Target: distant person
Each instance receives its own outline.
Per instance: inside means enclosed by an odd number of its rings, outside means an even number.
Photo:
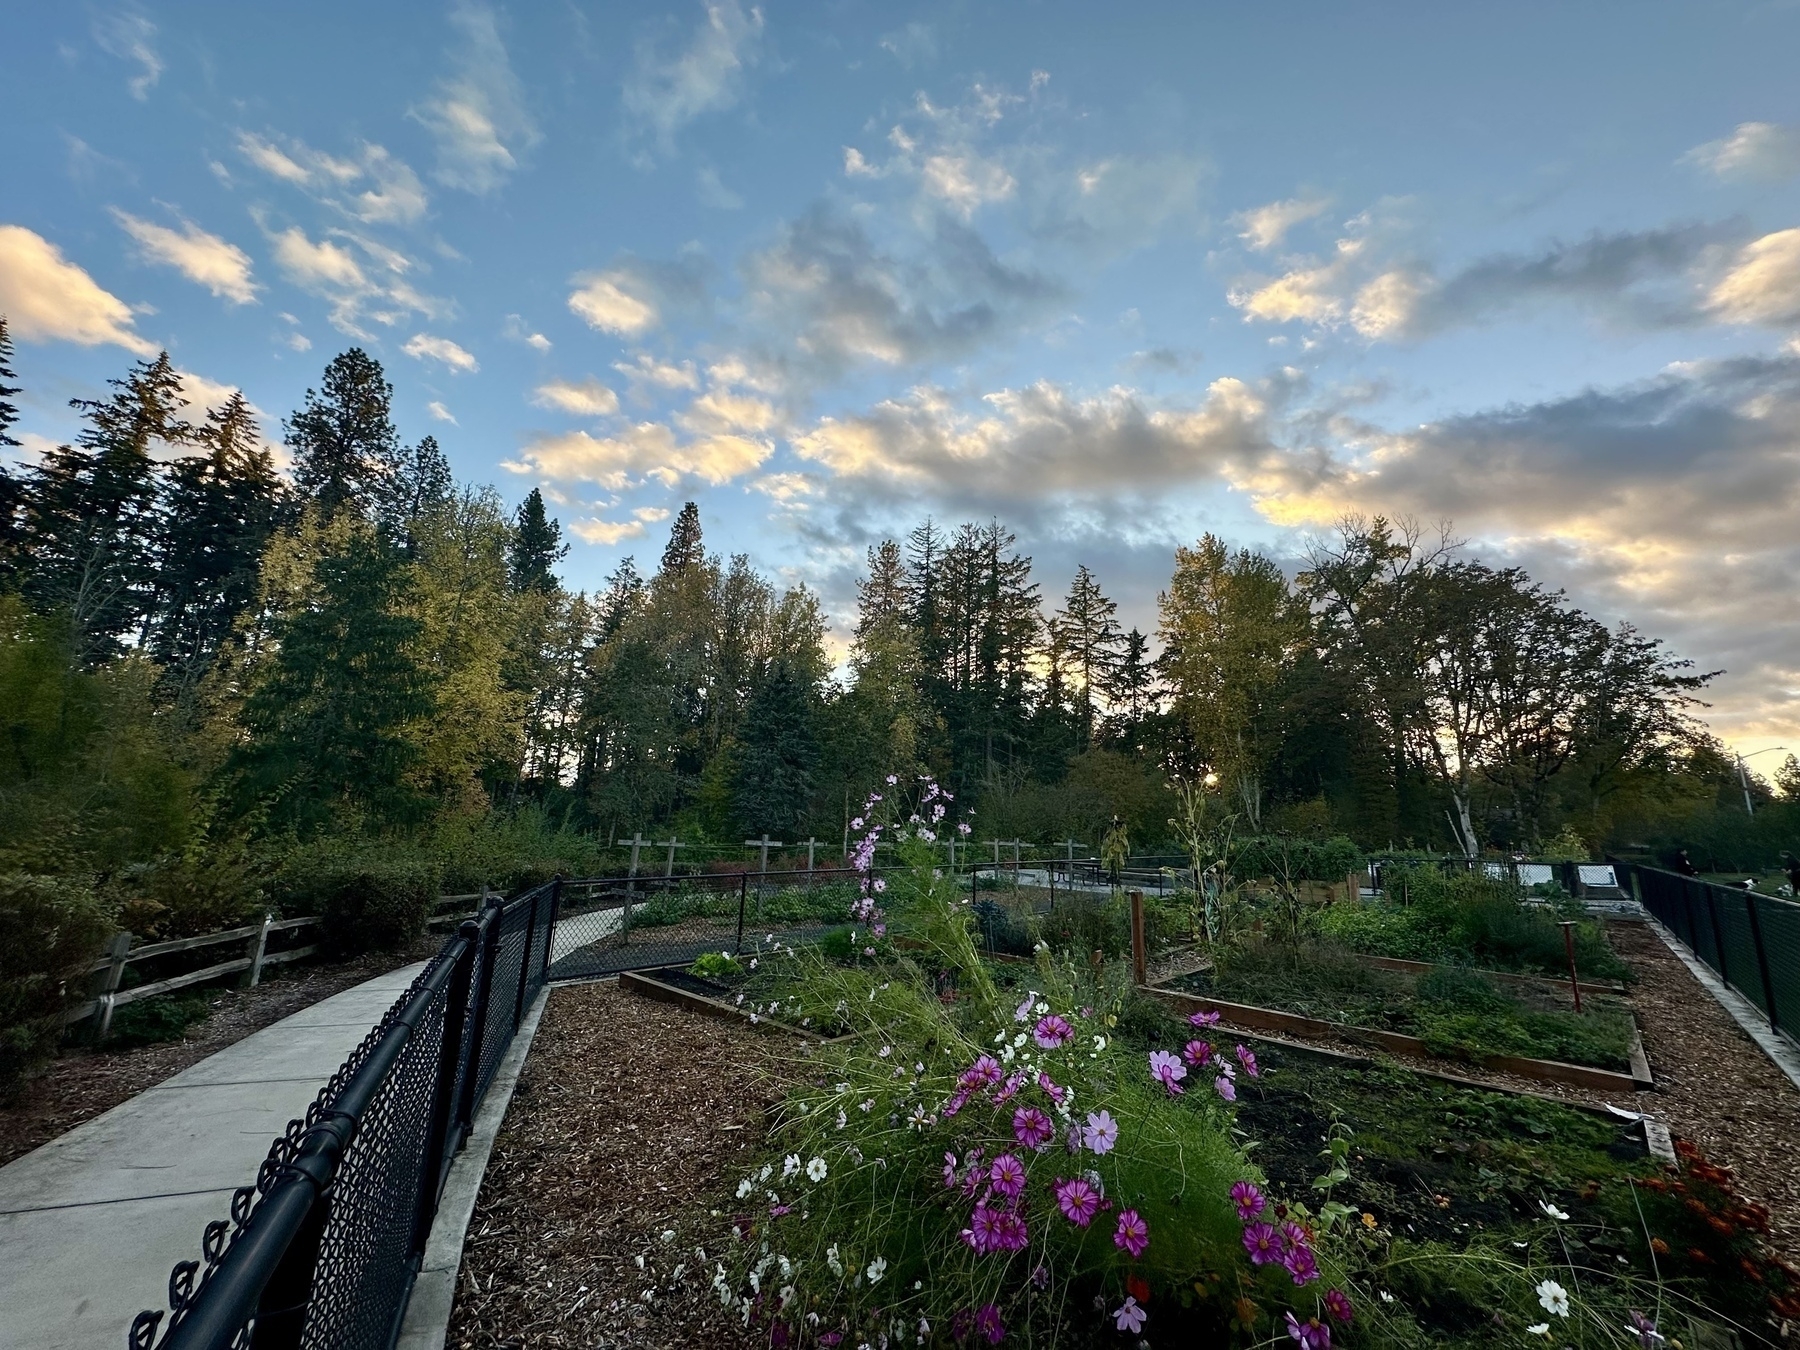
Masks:
[[[1790,888],[1796,897],[1800,897],[1800,858],[1784,850],[1780,855],[1784,870],[1789,880]]]
[[[1698,870],[1690,859],[1686,849],[1681,849],[1677,853],[1672,865],[1674,871],[1683,876],[1690,877],[1698,876]]]

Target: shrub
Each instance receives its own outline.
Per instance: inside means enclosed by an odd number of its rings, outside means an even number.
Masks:
[[[373,845],[365,852],[340,851],[330,845],[297,850],[284,858],[277,884],[286,909],[319,915],[324,921],[325,944],[336,954],[347,955],[376,950],[399,950],[419,937],[440,893],[442,872],[438,865],[407,850],[380,851]]]
[[[150,998],[119,1006],[112,1020],[106,1048],[116,1050],[183,1039],[189,1027],[205,1020],[211,1013],[211,1000],[204,994],[178,993]]]
[[[101,947],[116,928],[112,910],[84,880],[0,873],[0,1091],[5,1091],[53,1050],[62,1033],[61,1013],[83,993],[83,979]]]
[[[266,907],[265,896],[242,859],[234,856],[174,857],[128,871],[119,887],[126,895],[118,916],[122,926],[142,939],[168,939],[195,936],[240,926],[256,920]]]
[[[1354,842],[1342,836],[1319,840],[1266,835],[1244,837],[1233,842],[1229,862],[1232,872],[1240,878],[1280,877],[1285,870],[1291,880],[1341,883],[1351,871],[1359,871],[1367,866],[1367,857]]]

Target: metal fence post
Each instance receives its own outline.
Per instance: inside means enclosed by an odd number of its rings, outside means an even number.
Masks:
[[[1746,891],[1745,902],[1759,974],[1763,991],[1765,1007],[1771,1029],[1779,1029],[1774,990],[1762,934],[1755,893]]]
[[[1693,910],[1692,894],[1694,883],[1684,877],[1680,882],[1683,908],[1687,923],[1687,932],[1683,935],[1690,948],[1698,954],[1698,930]]]
[[[743,937],[747,896],[747,883],[748,877],[747,873],[740,873],[740,890],[737,919],[737,930],[734,954],[740,954],[742,950]]]
[[[1142,891],[1133,889],[1129,894],[1131,939],[1134,981],[1139,987],[1147,983],[1147,959]]]
[[[415,1262],[423,1255],[447,1173],[447,1160],[459,1141],[453,1140],[458,1067],[467,1026],[467,1008],[475,969],[476,925],[466,921],[458,930],[465,944],[456,959],[456,967],[446,992],[437,1076],[433,1093],[418,1194],[415,1201],[411,1254]]]
[[[488,1008],[492,993],[492,978],[499,927],[499,908],[491,907],[484,910],[478,925],[479,933],[475,987],[475,1004],[465,1062],[460,1100],[457,1107],[456,1123],[465,1133],[471,1125],[478,1085],[480,1058],[485,1037]]]
[[[1712,932],[1714,938],[1718,972],[1722,981],[1728,985],[1731,983],[1718,912],[1716,893],[1713,887],[1707,885],[1704,893],[1706,898]]]
[[[536,921],[540,900],[547,888],[541,885],[530,893],[530,911],[525,931],[525,949],[521,957],[513,1020],[515,1033],[521,1023],[525,1005],[526,993],[529,984],[531,947],[536,935]]]
[[[553,962],[553,951],[557,927],[560,915],[560,907],[564,883],[564,876],[558,874],[552,883],[551,902],[546,926],[545,947],[542,968],[542,978],[548,979],[550,969]]]

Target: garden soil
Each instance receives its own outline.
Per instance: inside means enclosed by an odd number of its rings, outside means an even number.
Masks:
[[[11,1101],[0,1100],[0,1166],[15,1159],[255,1032],[324,999],[407,964],[430,957],[442,943],[441,935],[427,937],[406,952],[371,954],[348,962],[291,967],[272,973],[255,988],[202,990],[213,1004],[207,1018],[189,1027],[183,1039],[117,1050],[87,1047],[68,1047],[39,1074],[26,1082]]]
[[[768,1344],[721,1307],[711,1288],[714,1255],[731,1242],[731,1213],[717,1210],[738,1165],[760,1154],[770,1107],[782,1091],[774,1075],[778,1056],[796,1052],[799,1042],[633,995],[609,982],[554,989],[492,1154],[467,1236],[446,1345],[483,1350],[505,1347],[743,1347]]]

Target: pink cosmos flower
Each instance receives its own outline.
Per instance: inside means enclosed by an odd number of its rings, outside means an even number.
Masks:
[[[1227,1102],[1234,1102],[1236,1098],[1235,1085],[1229,1077],[1220,1074],[1215,1080],[1214,1086],[1219,1096]]]
[[[995,1190],[1009,1199],[1015,1199],[1025,1189],[1026,1175],[1023,1163],[1015,1156],[1008,1153],[996,1157],[990,1167],[989,1178]]]
[[[1242,1044],[1238,1044],[1235,1048],[1235,1054],[1245,1073],[1250,1077],[1254,1079],[1259,1077],[1259,1070],[1254,1053]]]
[[[1065,1217],[1077,1226],[1085,1228],[1099,1211],[1100,1200],[1095,1190],[1084,1178],[1065,1180],[1059,1179],[1053,1190],[1058,1205]]]
[[[1208,1027],[1216,1024],[1220,1019],[1220,1013],[1210,1010],[1192,1014],[1188,1020],[1193,1027]]]
[[[1276,1229],[1268,1223],[1256,1222],[1246,1226],[1242,1240],[1253,1264],[1258,1266],[1279,1260],[1285,1244]]]
[[[1037,1086],[1047,1094],[1057,1106],[1061,1106],[1065,1096],[1065,1090],[1054,1082],[1047,1073],[1040,1071],[1037,1078]]]
[[[1139,1305],[1136,1298],[1128,1295],[1123,1305],[1113,1313],[1116,1330],[1135,1334],[1140,1332],[1147,1318],[1147,1311]]]
[[[1013,1020],[1018,1023],[1022,1023],[1027,1020],[1036,997],[1035,991],[1028,991],[1025,997],[1013,1014]]]
[[[1281,1259],[1281,1263],[1297,1286],[1301,1286],[1319,1277],[1320,1272],[1312,1248],[1303,1246],[1291,1246]]]
[[[983,1334],[990,1344],[998,1345],[1004,1338],[1006,1330],[997,1307],[990,1303],[982,1306],[977,1312],[975,1318],[975,1328]]]
[[[972,1092],[999,1082],[1002,1077],[1002,1068],[998,1061],[989,1055],[983,1054],[966,1070],[959,1077],[959,1086]]]
[[[1300,1225],[1291,1221],[1285,1221],[1280,1224],[1280,1233],[1283,1240],[1289,1247],[1310,1247],[1312,1240],[1311,1235]]]
[[[960,1232],[961,1239],[978,1254],[986,1254],[995,1249],[994,1238],[997,1213],[984,1205],[977,1205],[971,1216],[970,1226]]]
[[[1016,1213],[1004,1211],[995,1212],[992,1222],[991,1250],[1014,1251],[1022,1250],[1028,1244],[1028,1230],[1025,1221]]]
[[[1083,1142],[1088,1149],[1097,1155],[1104,1155],[1114,1147],[1118,1136],[1118,1125],[1108,1112],[1103,1110],[1096,1113],[1089,1113],[1086,1118],[1086,1127],[1083,1133]]]
[[[1324,1306],[1330,1317],[1340,1323],[1347,1324],[1352,1321],[1354,1311],[1352,1302],[1344,1292],[1338,1289],[1332,1289],[1327,1291],[1323,1297]]]
[[[942,1116],[946,1118],[954,1117],[966,1105],[969,1095],[967,1091],[959,1088],[946,1102],[941,1109]]]
[[[999,1092],[995,1094],[994,1103],[1000,1105],[1012,1099],[1018,1092],[1024,1081],[1022,1075],[1014,1074],[1009,1076]]]
[[[1239,1221],[1246,1224],[1254,1222],[1262,1212],[1265,1204],[1265,1198],[1256,1185],[1248,1181],[1239,1181],[1230,1188],[1230,1196],[1237,1210]]]
[[[1140,1258],[1147,1248],[1149,1240],[1148,1226],[1135,1209],[1128,1209],[1120,1212],[1114,1237],[1115,1246],[1126,1251],[1133,1259]]]
[[[1203,1040],[1192,1040],[1183,1048],[1183,1057],[1189,1065],[1195,1068],[1203,1067],[1211,1056],[1211,1048],[1209,1043]]]
[[[1015,1137],[1022,1146],[1040,1152],[1048,1146],[1055,1134],[1054,1126],[1048,1116],[1037,1107],[1026,1107],[1017,1109],[1013,1116],[1013,1128]]]
[[[1149,1053],[1149,1067],[1153,1078],[1162,1083],[1171,1095],[1179,1095],[1183,1090],[1179,1085],[1179,1080],[1186,1077],[1187,1070],[1176,1056],[1166,1051],[1159,1050]]]
[[[1070,1040],[1074,1034],[1072,1026],[1065,1018],[1058,1014],[1049,1014],[1039,1020],[1034,1030],[1033,1038],[1036,1044],[1042,1049],[1055,1049]]]
[[[1329,1350],[1331,1342],[1329,1329],[1313,1318],[1303,1323],[1290,1311],[1285,1314],[1288,1336],[1297,1343],[1300,1350]]]
[[[954,1152],[945,1152],[944,1157],[943,1180],[946,1188],[953,1188],[957,1185],[958,1177],[958,1161]]]

